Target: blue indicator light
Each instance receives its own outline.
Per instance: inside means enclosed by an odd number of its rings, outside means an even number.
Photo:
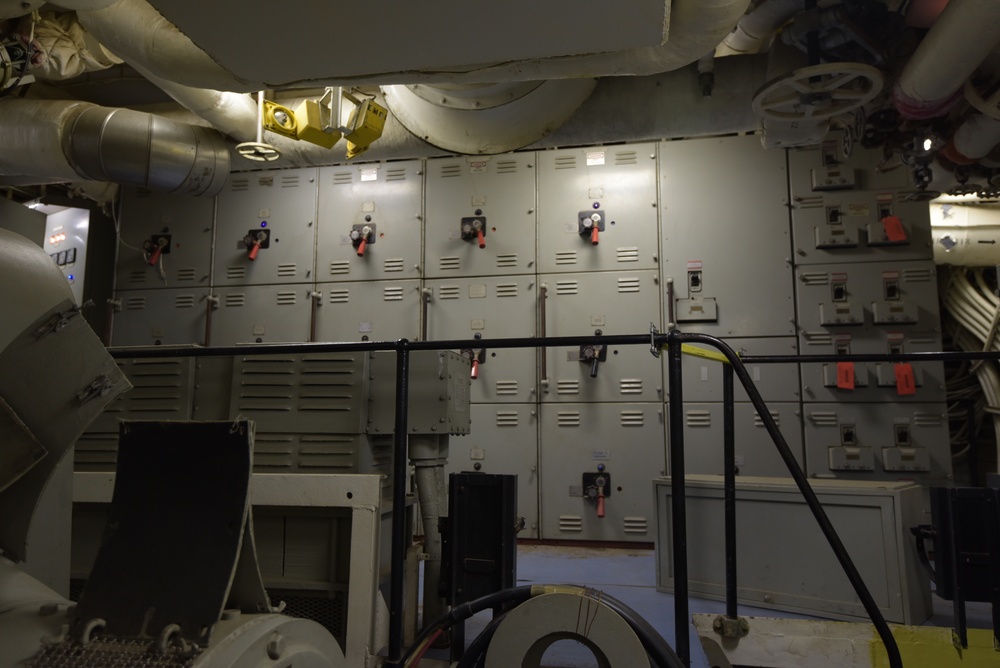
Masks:
[[[593,205],[593,207],[595,210],[600,208],[600,203],[598,202],[594,202]]]
[[[67,276],[68,280],[74,280],[74,275],[71,274]]]
[[[267,221],[262,221],[260,224],[260,225],[262,228],[266,228],[267,226]]]

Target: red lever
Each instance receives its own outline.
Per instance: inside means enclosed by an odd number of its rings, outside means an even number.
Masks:
[[[485,243],[485,238],[484,231],[480,228],[477,232],[479,248],[484,249],[486,244]]]
[[[368,242],[366,238],[362,238],[357,248],[357,257],[364,257],[365,250]]]
[[[149,266],[156,266],[164,247],[157,245],[155,249],[151,252],[148,261]]]
[[[599,243],[599,229],[596,224],[592,227],[591,236],[591,241],[592,245],[597,246]]]
[[[473,358],[471,368],[471,379],[476,380],[478,377],[479,365],[479,361]]]
[[[260,241],[255,241],[251,247],[248,253],[248,258],[251,262],[255,260],[261,247]]]
[[[597,504],[597,517],[601,518],[605,517],[605,497],[603,487],[598,489]]]

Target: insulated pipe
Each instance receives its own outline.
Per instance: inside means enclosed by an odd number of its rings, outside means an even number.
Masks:
[[[118,183],[163,191],[212,196],[223,188],[229,172],[229,153],[222,137],[214,130],[179,123],[136,111],[101,107],[84,102],[8,99],[0,103],[0,143],[5,149],[0,156],[0,174],[28,175],[69,180],[84,178]]]
[[[986,28],[1000,24],[1000,4],[994,0],[963,0],[949,3],[922,41],[905,67],[893,92],[894,104],[902,117],[913,120],[923,120],[943,116],[960,97],[963,84],[1000,41],[1000,32]]]
[[[780,27],[803,10],[805,0],[765,0],[741,19],[733,31],[726,36],[715,52],[717,56],[739,55],[759,52]]]
[[[442,552],[442,539],[439,529],[439,518],[447,514],[447,495],[444,480],[444,465],[447,460],[447,446],[440,436],[412,434],[409,438],[409,458],[415,469],[415,478],[423,525],[425,558],[423,600],[423,618],[425,627],[428,621],[436,619],[445,611],[444,601],[438,594],[441,576]]]
[[[982,114],[975,113],[969,116],[957,130],[947,146],[942,151],[942,156],[958,164],[974,164],[989,154],[1000,142],[1000,120],[994,119]]]

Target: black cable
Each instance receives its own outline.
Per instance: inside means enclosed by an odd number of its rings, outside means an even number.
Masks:
[[[492,618],[490,622],[477,636],[469,646],[460,659],[455,668],[477,668],[484,663],[487,649],[497,629],[507,614],[506,612]]]

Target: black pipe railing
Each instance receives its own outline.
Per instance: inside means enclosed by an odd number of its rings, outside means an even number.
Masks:
[[[1000,360],[1000,352],[939,352],[882,354],[745,356],[741,359],[726,343],[712,336],[674,331],[665,334],[653,330],[650,334],[600,336],[600,345],[649,345],[656,355],[665,346],[668,352],[668,400],[669,404],[675,591],[675,644],[685,665],[690,665],[686,532],[683,443],[683,379],[681,371],[682,344],[695,342],[716,348],[729,360],[724,372],[726,500],[726,611],[729,618],[736,618],[735,469],[732,376],[738,377],[787,467],[856,592],[886,648],[891,668],[903,668],[897,645],[876,604],[745,368],[745,364],[794,364],[850,362],[911,362]],[[406,341],[264,344],[219,347],[173,346],[109,348],[109,353],[116,359],[198,357],[374,351],[394,351],[397,355],[397,376],[394,451],[394,481],[390,597],[390,637],[387,665],[397,666],[402,655],[403,597],[403,576],[405,569],[405,479],[407,455],[406,439],[408,416],[409,352],[421,350],[444,350],[483,347],[495,349],[569,347],[595,344],[596,336],[536,337],[485,340]]]

